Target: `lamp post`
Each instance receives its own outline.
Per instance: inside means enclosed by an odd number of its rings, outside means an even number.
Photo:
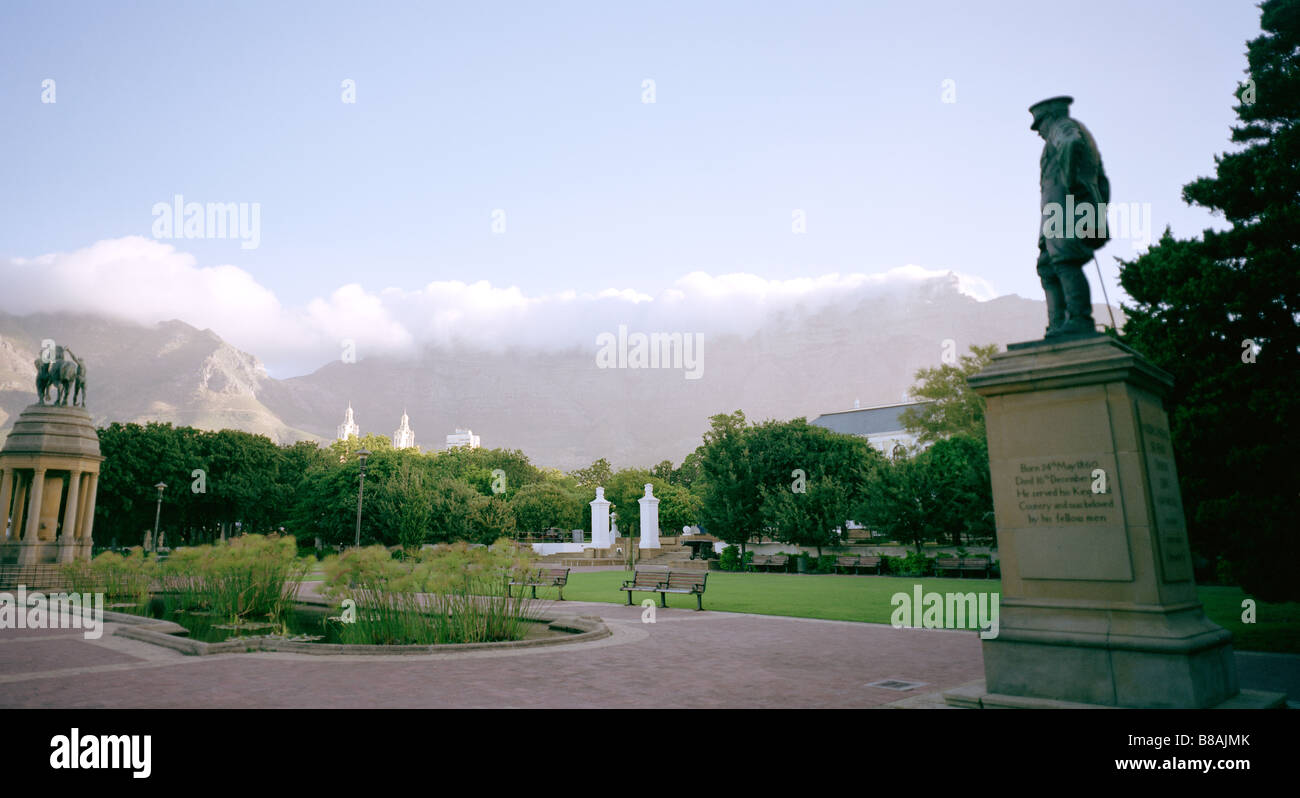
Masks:
[[[161,481],[154,486],[158,490],[155,521],[152,538],[152,548],[156,553],[157,549],[157,540],[160,518],[161,502],[163,493],[167,486],[165,483]]]
[[[363,448],[357,451],[359,460],[360,472],[360,477],[358,499],[358,505],[356,521],[355,543],[356,548],[360,546],[362,506],[364,487],[364,482],[367,460],[371,452]]]

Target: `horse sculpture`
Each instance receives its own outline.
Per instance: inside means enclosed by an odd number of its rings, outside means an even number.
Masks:
[[[69,350],[69,354],[77,364],[75,379],[75,390],[73,398],[73,405],[78,406],[85,407],[86,397],[86,372],[84,361],[78,358]]]
[[[51,382],[48,371],[49,364],[40,358],[34,360],[36,371],[36,382],[38,398],[38,404],[44,405]]]
[[[45,405],[50,386],[57,388],[56,398],[52,404],[56,406],[67,406],[71,396],[73,406],[85,406],[85,371],[84,362],[75,356],[70,349],[58,346],[54,360],[47,362],[40,358],[36,359],[38,404]],[[73,359],[69,360],[64,359],[65,354]]]

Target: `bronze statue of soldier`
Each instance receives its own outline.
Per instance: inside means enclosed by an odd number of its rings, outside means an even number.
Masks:
[[[1041,218],[1037,267],[1048,305],[1048,325],[1044,338],[1096,334],[1096,327],[1092,315],[1090,288],[1083,268],[1108,238],[1106,227],[1106,207],[1110,197],[1110,188],[1095,140],[1084,125],[1067,114],[1072,97],[1058,96],[1037,103],[1028,108],[1034,119],[1031,127],[1045,142],[1040,162]]]

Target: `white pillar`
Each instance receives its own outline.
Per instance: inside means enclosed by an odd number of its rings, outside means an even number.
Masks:
[[[645,495],[638,500],[640,507],[640,548],[644,549],[653,548],[660,548],[658,511],[659,499],[653,496],[653,486],[648,482],[645,486]]]
[[[609,512],[610,502],[604,498],[604,487],[596,487],[596,499],[590,502],[592,519],[592,543],[594,548],[601,549],[611,548],[612,543],[609,526]]]

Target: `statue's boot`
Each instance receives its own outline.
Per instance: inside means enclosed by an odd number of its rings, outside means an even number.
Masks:
[[[1086,277],[1081,266],[1061,268],[1058,272],[1064,292],[1067,318],[1059,330],[1064,334],[1085,333],[1094,333],[1096,329],[1091,307],[1090,288]]]
[[[1053,337],[1062,333],[1062,326],[1067,320],[1067,307],[1064,292],[1059,278],[1055,275],[1041,275],[1041,281],[1045,294],[1048,312],[1048,325],[1045,331],[1045,338]]]

